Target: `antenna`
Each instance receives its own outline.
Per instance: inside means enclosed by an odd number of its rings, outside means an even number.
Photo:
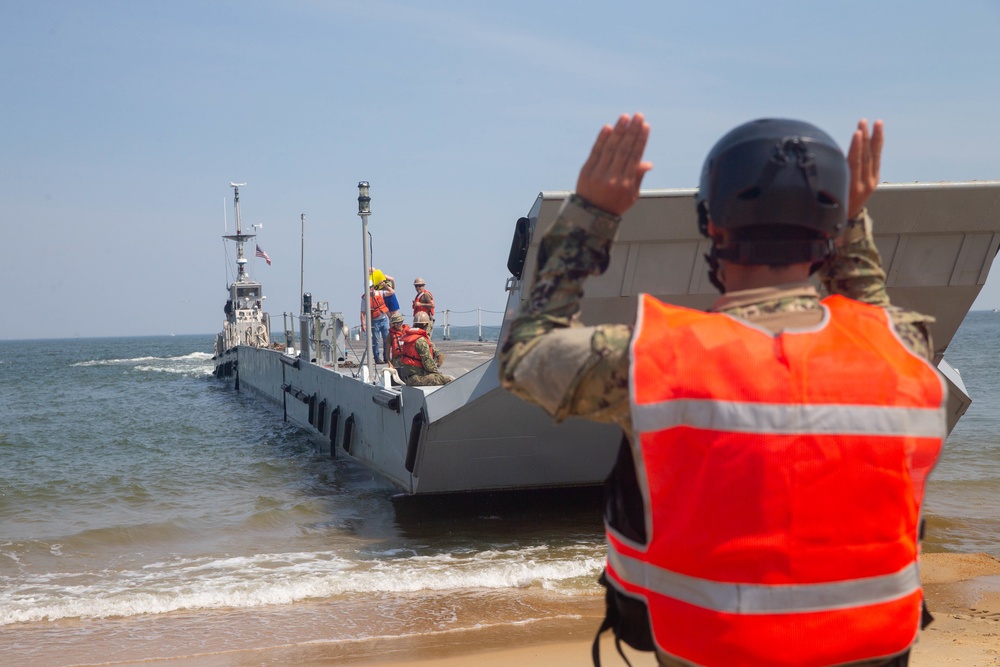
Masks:
[[[239,201],[239,188],[247,184],[241,183],[229,182],[234,191],[234,213],[236,232],[234,240],[236,241],[237,249],[237,264],[238,268],[236,282],[244,282],[246,277],[245,268],[246,260],[243,253],[243,244],[247,237],[242,234]],[[253,234],[248,236],[252,238]]]
[[[247,183],[238,183],[230,182],[230,187],[234,188],[234,211],[236,230],[237,235],[242,234],[240,217],[239,200],[239,187],[243,187]]]

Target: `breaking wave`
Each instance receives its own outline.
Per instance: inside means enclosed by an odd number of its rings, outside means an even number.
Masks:
[[[534,547],[452,554],[349,560],[333,552],[271,554],[250,556],[179,559],[152,563],[123,571],[111,569],[87,574],[50,572],[26,578],[0,577],[0,625],[67,618],[102,618],[164,613],[181,610],[285,605],[299,601],[382,593],[538,588],[547,591],[572,595],[586,589],[587,594],[604,561],[601,549],[589,543],[560,548]]]

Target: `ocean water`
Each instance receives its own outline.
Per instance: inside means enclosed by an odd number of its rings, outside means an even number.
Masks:
[[[961,375],[967,391],[974,401],[946,441],[937,466],[931,475],[925,498],[927,526],[924,548],[928,551],[985,552],[1000,557],[1000,370],[996,363],[1000,338],[1000,314],[987,311],[975,311],[968,314],[945,353],[945,358]]]
[[[321,647],[325,656],[370,655],[407,639],[434,638],[451,643],[474,642],[516,626],[521,633],[575,623],[595,628],[602,601],[596,581],[604,557],[598,504],[533,498],[522,505],[402,503],[371,472],[347,460],[317,455],[304,433],[211,374],[212,335],[0,342],[0,662],[5,665],[77,665],[205,655],[214,664],[266,664],[251,652],[281,646]],[[1000,333],[1000,315],[980,311],[968,315],[946,356],[961,374],[975,401],[950,438],[927,493],[928,550],[1000,553],[1000,377],[992,366]],[[476,327],[452,327],[452,338],[477,338]],[[496,339],[496,327],[484,327],[484,339]]]

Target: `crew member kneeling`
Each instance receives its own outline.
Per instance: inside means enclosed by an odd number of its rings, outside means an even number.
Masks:
[[[402,381],[409,386],[434,386],[447,384],[455,379],[451,376],[440,373],[438,366],[443,359],[443,355],[435,350],[425,328],[430,320],[425,312],[418,312],[414,317],[414,327],[407,329],[401,315],[394,316],[391,321],[393,342],[392,350],[393,365]]]

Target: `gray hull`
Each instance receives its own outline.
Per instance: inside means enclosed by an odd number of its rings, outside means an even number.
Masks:
[[[322,454],[351,457],[375,470],[404,493],[415,494],[599,484],[611,466],[620,435],[614,429],[575,419],[556,427],[543,411],[529,406],[499,388],[495,358],[485,362],[443,387],[394,387],[389,389],[363,382],[347,374],[313,364],[299,363],[276,350],[240,346],[234,350],[240,391],[247,391],[274,404],[287,420],[310,430]]]
[[[324,454],[351,457],[374,470],[405,494],[420,494],[595,485],[602,482],[613,463],[621,436],[617,428],[573,418],[557,426],[538,408],[517,399],[499,387],[494,347],[482,347],[462,362],[462,349],[445,350],[463,368],[445,367],[458,378],[442,388],[384,387],[363,382],[347,371],[305,362],[273,349],[239,345],[217,356],[218,375],[232,379],[240,388],[272,403],[287,420],[308,429]],[[869,204],[876,223],[876,239],[886,268],[888,289],[893,304],[937,317],[933,330],[938,365],[950,384],[949,427],[953,427],[971,402],[960,376],[944,359],[945,350],[984,284],[1000,241],[1000,182],[882,185]],[[708,281],[704,258],[708,243],[696,233],[692,190],[647,191],[625,218],[606,274],[588,281],[582,310],[583,323],[632,322],[637,294],[647,292],[669,302],[704,310],[717,296]],[[517,266],[525,278],[533,275],[538,243],[568,192],[541,193],[519,228],[509,262],[516,274],[507,281],[508,301],[500,337],[501,341],[525,294]]]

